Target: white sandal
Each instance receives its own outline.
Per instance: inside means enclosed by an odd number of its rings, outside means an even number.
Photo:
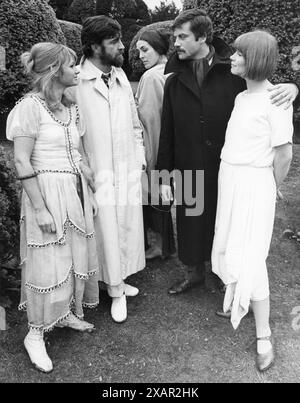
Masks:
[[[75,330],[85,332],[83,331],[91,332],[95,329],[94,325],[78,318],[73,314],[71,313],[67,318],[63,320],[56,324],[56,327],[63,328],[63,327],[67,327],[71,328]]]

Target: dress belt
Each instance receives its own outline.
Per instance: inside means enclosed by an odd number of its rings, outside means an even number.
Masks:
[[[84,196],[83,189],[82,180],[80,172],[78,172],[70,170],[56,170],[46,169],[44,170],[37,170],[36,173],[37,175],[41,174],[50,173],[66,173],[76,175],[76,187],[77,193],[79,198],[84,212]]]

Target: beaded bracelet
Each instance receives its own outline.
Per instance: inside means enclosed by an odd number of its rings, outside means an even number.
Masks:
[[[37,173],[33,173],[33,174],[22,176],[16,178],[21,181],[24,180],[32,178],[37,176]]]

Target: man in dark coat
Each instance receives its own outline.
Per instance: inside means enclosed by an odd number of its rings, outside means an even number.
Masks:
[[[194,285],[206,281],[207,288],[215,288],[210,262],[214,231],[217,201],[217,188],[221,149],[224,143],[226,128],[233,108],[236,95],[247,88],[245,80],[231,74],[231,66],[230,57],[233,53],[230,47],[222,40],[213,36],[212,22],[204,10],[194,9],[182,12],[176,19],[173,26],[176,52],[169,60],[164,73],[174,73],[166,80],[162,117],[162,124],[157,164],[157,170],[171,172],[175,170],[179,173],[182,181],[183,187],[176,186],[176,200],[182,200],[182,204],[176,206],[178,249],[178,257],[186,265],[185,278],[169,289],[169,294],[176,294],[184,291]],[[275,87],[278,92],[277,99],[291,103],[298,91],[292,83]],[[195,212],[199,210],[198,199],[192,207],[189,201],[184,197],[184,193],[204,197],[204,210],[196,215],[189,215],[193,207]],[[164,182],[161,187],[161,192],[164,202],[173,198],[171,187]],[[204,171],[204,184],[196,179],[197,172]]]

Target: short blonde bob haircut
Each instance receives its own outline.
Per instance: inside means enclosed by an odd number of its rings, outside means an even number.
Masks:
[[[62,72],[63,65],[70,63],[72,61],[76,62],[77,57],[75,52],[66,46],[65,45],[47,42],[42,42],[34,45],[29,52],[23,53],[21,57],[22,64],[24,65],[25,71],[32,79],[33,92],[42,92],[48,105],[51,110],[57,109],[57,101],[54,97],[52,85],[55,77]]]
[[[245,77],[251,80],[260,81],[270,78],[276,69],[278,60],[278,46],[277,41],[274,36],[267,32],[262,30],[256,30],[241,35],[234,41],[233,47],[242,54],[245,59],[246,68]]]

